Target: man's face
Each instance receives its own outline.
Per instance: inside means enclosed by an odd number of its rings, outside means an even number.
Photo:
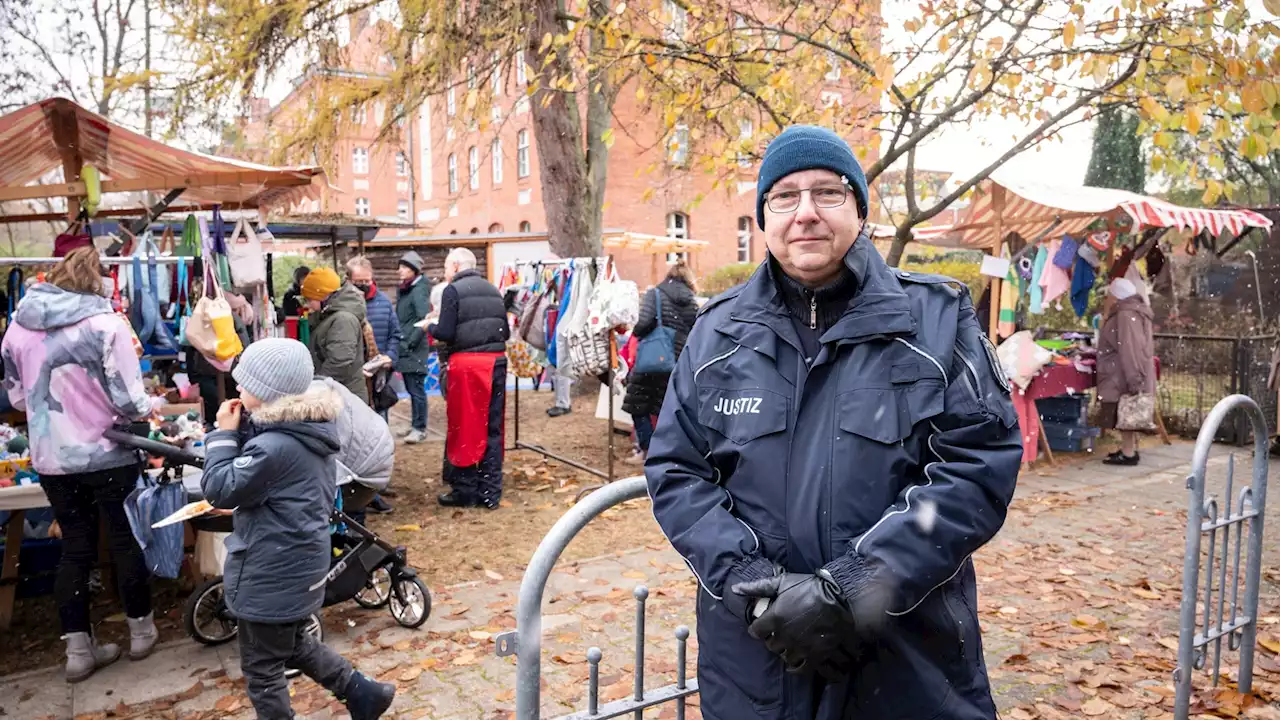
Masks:
[[[456,263],[446,262],[444,272],[444,278],[446,283],[451,282],[457,271],[457,267]]]
[[[835,279],[839,273],[844,256],[857,239],[861,225],[853,192],[844,185],[837,174],[825,169],[811,169],[790,174],[777,181],[769,191],[765,207],[765,236],[767,248],[787,275],[810,287],[819,287]],[[792,211],[775,212],[772,207],[784,207],[798,199],[798,203]],[[834,204],[842,196],[844,200],[836,207],[819,207]]]
[[[307,299],[306,304],[307,308],[312,312],[319,312],[321,309],[323,301],[319,300]]]
[[[362,292],[367,292],[372,285],[373,281],[373,277],[372,270],[368,268],[358,268],[350,272],[350,279],[352,284],[359,288]]]
[[[398,275],[401,282],[410,282],[416,275],[413,270],[404,264],[400,264],[397,269]]]

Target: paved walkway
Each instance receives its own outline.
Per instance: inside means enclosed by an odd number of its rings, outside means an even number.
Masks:
[[[1101,715],[1109,720],[1164,716],[1174,653],[1166,644],[1176,633],[1186,495],[1183,485],[1189,466],[1191,443],[1144,449],[1140,468],[1108,468],[1096,462],[1024,475],[1005,529],[977,558],[986,658],[1002,713],[1021,718],[1080,717],[1083,703],[1116,701]],[[509,717],[514,707],[515,659],[495,657],[492,635],[513,627],[518,577],[437,590],[432,618],[420,631],[399,629],[386,611],[367,611],[350,604],[325,610],[327,641],[364,671],[401,686],[393,709],[399,718],[468,719]],[[675,680],[675,627],[693,624],[694,583],[681,559],[668,547],[644,547],[559,567],[547,589],[543,630],[543,709],[545,718],[584,709],[587,647],[595,645],[605,652],[601,670],[602,700],[630,694],[634,653],[634,586],[647,584],[646,688],[668,685]],[[121,661],[76,686],[65,685],[56,669],[0,679],[0,717],[11,719],[102,717],[254,717],[244,696],[235,644],[209,649],[184,640],[162,648],[140,663]],[[301,718],[346,717],[339,704],[307,680],[294,682],[294,705]],[[1280,610],[1273,578],[1264,578],[1264,616]],[[1217,449],[1210,474],[1221,481],[1227,448]],[[1280,532],[1273,532],[1263,567],[1273,567]],[[1278,668],[1267,653],[1258,666],[1264,677]],[[691,638],[689,659],[692,676],[697,641]],[[1237,479],[1249,477],[1247,461],[1237,467]]]

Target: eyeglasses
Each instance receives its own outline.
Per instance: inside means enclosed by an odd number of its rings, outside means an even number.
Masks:
[[[817,207],[827,209],[839,207],[845,203],[848,193],[847,187],[839,185],[824,185],[807,188],[772,191],[765,195],[766,204],[772,212],[782,214],[794,212],[799,208],[803,193],[808,192],[813,202]]]

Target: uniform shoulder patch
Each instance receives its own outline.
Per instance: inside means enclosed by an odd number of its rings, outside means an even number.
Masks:
[[[992,373],[1002,390],[1007,394],[1011,394],[1012,388],[1001,363],[998,357],[997,351],[995,346],[986,334],[980,334],[980,339]]]
[[[256,459],[255,457],[247,455],[243,455],[236,458],[233,462],[233,468],[242,470],[250,466]]]
[[[933,286],[948,293],[953,298],[957,298],[967,290],[966,286],[956,279],[943,275],[901,270],[895,270],[894,274],[901,282]]]
[[[700,317],[716,307],[736,298],[742,291],[745,285],[745,283],[729,289],[707,301],[697,312],[697,316]]]

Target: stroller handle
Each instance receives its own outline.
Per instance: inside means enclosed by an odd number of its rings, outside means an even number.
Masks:
[[[120,445],[144,451],[179,464],[203,468],[204,460],[195,455],[167,444],[151,440],[120,428],[112,428],[104,431],[103,436],[107,439]]]

